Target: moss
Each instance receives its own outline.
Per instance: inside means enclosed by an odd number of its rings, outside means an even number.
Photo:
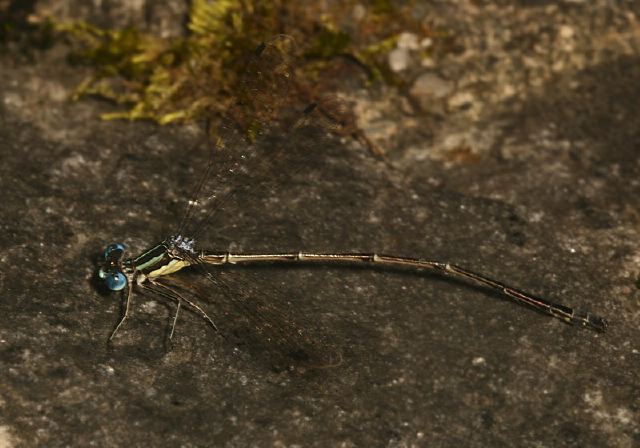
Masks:
[[[320,31],[311,43],[310,48],[306,51],[306,56],[311,58],[330,59],[338,55],[348,52],[351,41],[350,36],[345,32],[333,28],[330,24],[326,24]]]
[[[396,85],[402,84],[388,68],[386,61],[387,54],[396,42],[396,33],[414,28],[408,18],[408,6],[397,7],[395,2],[380,0],[369,2],[370,13],[350,29],[344,25],[356,5],[355,1],[342,2],[332,10],[322,14],[311,5],[270,0],[192,0],[186,37],[166,39],[144,33],[134,28],[104,30],[85,23],[59,24],[57,30],[64,32],[74,47],[73,61],[93,66],[94,73],[77,88],[76,96],[97,95],[127,107],[121,110],[103,115],[103,119],[150,119],[162,124],[191,121],[203,117],[220,117],[232,105],[229,98],[242,96],[242,76],[247,56],[257,43],[281,34],[286,34],[305,44],[288,49],[290,59],[300,61],[295,64],[296,80],[304,80],[305,86],[294,86],[298,92],[307,92],[312,103],[317,92],[308,85],[321,78],[323,70],[331,66],[337,57],[348,56],[367,70],[369,82],[377,80]],[[252,123],[244,123],[246,130],[256,126]]]

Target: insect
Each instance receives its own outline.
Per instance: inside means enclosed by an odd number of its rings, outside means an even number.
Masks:
[[[286,310],[278,309],[267,299],[236,291],[225,282],[217,270],[224,265],[295,263],[339,264],[346,265],[361,264],[389,267],[402,267],[435,272],[485,286],[518,303],[535,309],[570,324],[577,324],[601,332],[606,330],[606,321],[601,317],[541,298],[449,262],[374,253],[321,253],[313,252],[231,253],[227,251],[208,251],[199,247],[199,237],[219,211],[238,190],[233,190],[220,196],[211,194],[209,190],[218,179],[215,174],[220,153],[229,150],[243,152],[239,148],[246,144],[240,128],[234,124],[239,118],[258,131],[275,111],[273,105],[283,94],[290,82],[291,72],[283,45],[288,43],[287,38],[281,37],[258,48],[250,61],[239,102],[220,127],[208,164],[189,201],[181,223],[175,232],[135,257],[125,258],[125,247],[121,242],[107,245],[98,275],[109,290],[122,292],[124,296],[124,311],[108,340],[113,340],[129,316],[134,293],[139,289],[176,302],[169,339],[173,336],[181,309],[185,307],[199,315],[217,331],[219,324],[200,303],[184,282],[171,282],[179,271],[192,270],[205,280],[210,289],[222,292],[224,304],[249,320],[259,334],[303,358],[318,345],[302,326],[295,323],[295,316],[289,316]],[[225,165],[226,172],[235,170],[245,155],[241,155]],[[208,129],[205,133],[208,138],[211,134]]]

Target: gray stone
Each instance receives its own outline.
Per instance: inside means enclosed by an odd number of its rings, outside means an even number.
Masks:
[[[414,97],[423,98],[428,97],[438,99],[444,98],[450,94],[453,87],[451,82],[446,80],[435,74],[431,73],[425,73],[417,78],[411,89],[411,93]]]
[[[640,445],[638,397],[640,370],[639,290],[633,285],[640,272],[638,200],[640,193],[639,134],[640,72],[629,15],[633,9],[595,0],[566,11],[537,6],[477,8],[463,3],[435,2],[429,24],[446,22],[464,51],[437,58],[438,69],[483,107],[470,112],[463,107],[434,121],[419,114],[404,122],[385,163],[370,157],[364,148],[311,128],[259,142],[255,152],[266,157],[238,175],[219,178],[219,188],[245,181],[258,186],[225,205],[201,242],[214,250],[377,251],[456,262],[543,297],[608,317],[611,331],[600,335],[530,311],[481,288],[449,279],[401,270],[389,272],[359,268],[277,267],[220,270],[233,291],[244,291],[294,315],[316,339],[342,352],[342,363],[329,369],[286,371],[274,369],[270,357],[278,355],[277,346],[256,337],[242,320],[219,319],[220,326],[235,324],[223,339],[195,314],[182,313],[171,348],[164,345],[175,307],[158,297],[135,295],[132,317],[110,347],[105,343],[121,312],[119,298],[96,287],[96,264],[106,243],[123,240],[134,254],[175,230],[186,198],[206,158],[195,130],[135,123],[99,121],[98,116],[112,107],[98,101],[69,102],[64,99],[87,73],[68,65],[62,52],[37,53],[33,62],[20,62],[6,53],[0,62],[0,445],[11,446],[635,446]],[[592,64],[582,70],[548,39],[564,22],[575,30],[573,53]],[[200,283],[212,313],[230,300],[223,289]],[[434,147],[448,135],[466,137],[434,154]],[[521,68],[524,56],[536,59],[535,70]],[[555,60],[566,60],[562,74],[552,74]],[[628,30],[608,42],[611,31]],[[267,183],[273,172],[280,182]],[[503,85],[514,86],[507,97]]]

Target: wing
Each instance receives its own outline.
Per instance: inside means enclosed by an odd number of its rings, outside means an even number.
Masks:
[[[292,38],[280,36],[258,48],[248,61],[244,76],[239,80],[237,101],[231,108],[216,131],[207,128],[205,134],[209,144],[208,158],[203,163],[205,169],[190,197],[185,215],[176,233],[196,240],[198,247],[211,247],[212,236],[226,224],[218,222],[219,214],[228,208],[237,210],[237,204],[247,204],[273,186],[284,188],[289,180],[309,166],[310,155],[307,150],[322,151],[322,144],[294,147],[282,144],[281,133],[287,133],[289,143],[294,132],[299,133],[315,120],[309,115],[318,111],[319,107],[295,108],[295,102],[288,97],[294,77],[291,54]],[[314,319],[306,318],[303,307],[285,294],[267,285],[256,288],[257,283],[241,272],[233,272],[204,264],[192,254],[186,252],[182,255],[190,260],[205,284],[195,277],[186,282],[180,280],[182,273],[162,279],[181,291],[190,290],[227,338],[236,334],[269,356],[272,363],[286,366],[290,363],[316,367],[339,364],[337,351],[327,343],[325,331],[313,324]],[[310,138],[316,142],[320,141],[317,134]],[[323,134],[327,128],[321,128],[318,133]]]
[[[289,370],[294,368],[315,369],[332,367],[341,364],[341,355],[334,345],[331,333],[308,318],[300,297],[295,297],[270,285],[256,283],[250,274],[243,270],[213,268],[194,259],[195,267],[194,272],[168,276],[159,281],[175,292],[173,300],[180,300],[179,297],[188,297],[196,306],[186,306],[202,317],[202,309],[211,317],[217,328],[225,338],[263,360],[277,370]]]
[[[207,233],[210,228],[214,228],[219,213],[230,202],[251,196],[253,191],[260,192],[275,185],[283,186],[309,165],[306,161],[309,155],[303,151],[293,151],[283,145],[282,134],[290,141],[312,126],[321,133],[345,134],[351,128],[345,124],[344,106],[338,99],[325,98],[320,102],[309,104],[298,102],[293,57],[295,43],[291,37],[279,36],[258,47],[247,62],[245,71],[234,90],[238,96],[215,131],[207,122],[204,135],[207,145],[206,158],[197,164],[205,167],[189,199],[183,219],[175,233],[196,239],[201,247],[208,247]],[[313,150],[317,152],[324,149],[319,145],[312,145]]]
[[[213,129],[208,122],[205,126],[205,136],[207,151],[204,171],[189,198],[185,213],[180,225],[175,233],[195,238],[201,235],[205,227],[215,220],[215,214],[239,191],[257,187],[247,179],[249,173],[263,172],[271,170],[278,164],[275,160],[284,156],[274,148],[266,152],[263,144],[258,152],[255,143],[267,137],[269,133],[279,132],[286,126],[284,118],[287,114],[283,112],[284,105],[291,104],[289,93],[293,77],[292,54],[293,39],[286,36],[279,36],[269,42],[260,45],[247,61],[246,70],[239,80],[235,89],[236,99],[217,128]]]

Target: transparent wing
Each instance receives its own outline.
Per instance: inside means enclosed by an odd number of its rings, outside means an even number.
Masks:
[[[216,129],[211,129],[209,122],[205,127],[205,138],[207,142],[206,167],[189,199],[185,214],[176,233],[197,239],[207,225],[214,221],[217,211],[242,190],[258,187],[250,181],[259,172],[275,171],[274,167],[279,165],[287,155],[277,149],[255,144],[266,139],[271,134],[287,129],[286,118],[296,114],[286,112],[286,105],[292,107],[293,102],[289,96],[294,71],[292,65],[293,39],[286,36],[279,36],[271,41],[260,45],[247,61],[246,69],[235,90],[237,97]]]
[[[188,296],[212,318],[222,335],[257,356],[263,358],[269,364],[279,370],[298,368],[327,368],[340,364],[341,357],[329,332],[315,323],[317,318],[312,319],[307,316],[300,297],[295,297],[270,285],[256,283],[249,272],[232,269],[213,269],[199,262],[194,271],[164,278],[161,282],[168,285],[182,296]]]
[[[217,215],[228,203],[251,195],[251,191],[260,191],[275,185],[282,187],[301,170],[305,168],[304,154],[288,150],[282,144],[282,135],[287,135],[289,140],[309,127],[314,127],[322,132],[337,135],[355,134],[355,125],[349,118],[346,106],[335,97],[327,96],[310,104],[306,102],[309,96],[301,93],[297,87],[293,58],[295,42],[289,36],[280,36],[259,46],[247,61],[246,68],[235,89],[238,96],[215,131],[207,123],[205,130],[208,151],[203,151],[204,160],[200,162],[205,168],[189,199],[185,214],[176,233],[198,240],[201,246],[207,246],[206,230],[215,226]],[[323,150],[320,146],[314,145],[314,151]]]
[[[258,48],[248,61],[244,76],[239,81],[238,98],[216,130],[206,129],[209,146],[204,172],[190,197],[185,215],[176,233],[196,240],[196,248],[216,249],[210,242],[220,239],[212,237],[226,225],[218,219],[223,215],[229,220],[234,220],[226,211],[249,206],[267,190],[285,188],[288,181],[310,164],[308,150],[322,151],[322,145],[283,145],[282,134],[286,133],[290,142],[295,132],[302,141],[301,131],[315,122],[311,115],[321,109],[315,106],[304,108],[288,97],[293,81],[291,38],[281,36]],[[180,273],[160,280],[197,298],[199,304],[205,308],[226,337],[236,335],[269,356],[271,363],[280,367],[292,364],[319,367],[336,365],[340,358],[337,351],[327,342],[327,332],[314,324],[315,319],[307,317],[301,297],[297,301],[278,289],[255,280],[250,273],[203,264],[192,254],[186,251],[182,255],[192,262],[195,275]],[[320,121],[320,129],[310,135],[317,141],[318,134],[324,134],[327,127]]]

